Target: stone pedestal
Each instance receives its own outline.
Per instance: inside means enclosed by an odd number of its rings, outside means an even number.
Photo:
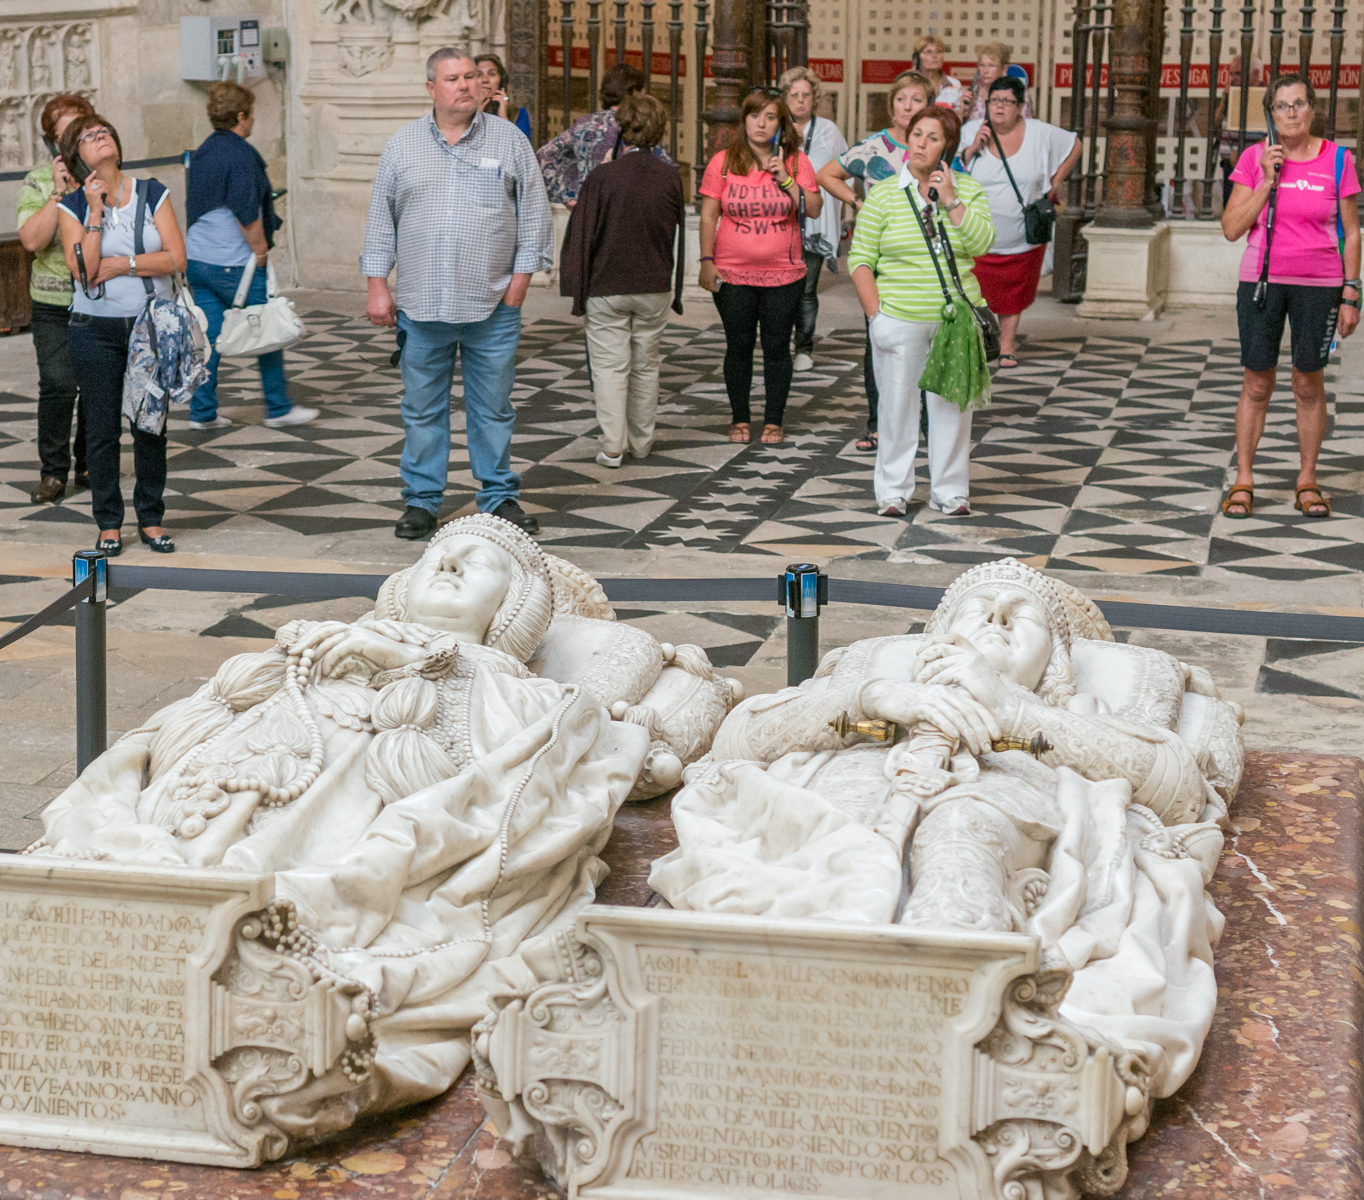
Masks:
[[[1167,303],[1171,306],[1233,306],[1236,300],[1239,266],[1245,247],[1245,238],[1233,243],[1226,240],[1219,222],[1174,221],[1169,223]]]
[[[1157,316],[1166,306],[1169,287],[1169,223],[1161,222],[1149,228],[1100,227],[1092,223],[1082,229],[1081,234],[1089,245],[1085,297],[1076,311],[1081,318],[1116,319],[1142,319]]]

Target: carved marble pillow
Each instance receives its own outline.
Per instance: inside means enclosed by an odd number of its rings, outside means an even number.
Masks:
[[[1106,702],[1113,713],[1127,719],[1168,729],[1176,729],[1185,688],[1185,673],[1180,661],[1164,651],[1136,645],[1088,639],[1074,639],[1071,650],[1074,682],[1078,692],[1093,694]]]
[[[648,632],[624,623],[564,613],[555,615],[541,644],[527,666],[532,673],[566,685],[578,685],[592,692],[608,709],[621,700],[629,707],[638,704],[655,684],[664,668],[664,655],[658,641]]]

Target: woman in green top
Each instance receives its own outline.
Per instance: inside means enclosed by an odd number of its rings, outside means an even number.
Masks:
[[[919,379],[939,325],[945,299],[925,235],[911,203],[928,217],[935,231],[943,230],[954,253],[965,292],[973,306],[984,302],[971,268],[975,256],[988,251],[996,235],[984,189],[968,175],[949,169],[960,138],[960,120],[953,111],[936,105],[917,112],[908,125],[906,166],[894,184],[887,182],[871,191],[859,214],[848,261],[860,302],[868,318],[877,386],[880,394],[879,434],[873,484],[879,514],[903,517],[915,489],[914,464],[919,438]],[[971,416],[932,392],[926,394],[929,420],[928,457],[930,480],[929,507],[948,515],[969,516],[969,460]],[[942,271],[953,289],[945,261]]]
[[[67,353],[67,330],[73,287],[58,229],[57,206],[64,195],[78,187],[58,155],[51,164],[30,170],[21,186],[17,208],[18,236],[24,247],[34,255],[30,280],[32,307],[31,329],[39,368],[38,433],[40,480],[29,496],[35,504],[55,502],[64,495],[71,466],[72,415],[77,403],[77,387]],[[89,102],[77,94],[58,94],[44,106],[40,120],[42,132],[49,145],[55,145],[66,127],[77,118],[94,112]],[[75,486],[88,486],[85,464],[84,418],[78,413],[75,440]]]

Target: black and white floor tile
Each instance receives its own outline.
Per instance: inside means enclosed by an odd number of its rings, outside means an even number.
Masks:
[[[877,517],[871,491],[872,455],[854,448],[865,419],[861,369],[862,329],[837,330],[818,344],[814,368],[794,380],[783,446],[729,444],[721,329],[672,327],[666,332],[658,438],[650,458],[613,470],[596,465],[595,416],[580,326],[546,319],[525,328],[517,371],[514,466],[523,473],[523,504],[540,518],[546,547],[692,548],[828,557],[855,555],[965,564],[1010,553],[1042,566],[1101,572],[1200,575],[1214,568],[1265,579],[1305,581],[1364,569],[1364,388],[1328,373],[1333,423],[1322,457],[1321,478],[1338,514],[1328,521],[1307,520],[1291,507],[1298,449],[1286,370],[1261,450],[1256,511],[1250,520],[1230,521],[1219,510],[1234,446],[1233,416],[1241,378],[1235,342],[1208,340],[1155,344],[1138,337],[1084,337],[1024,343],[1019,368],[998,375],[993,407],[975,416],[971,517],[946,518],[917,503],[907,520]],[[230,428],[194,431],[179,416],[172,420],[166,524],[173,530],[272,526],[305,535],[383,528],[402,513],[398,467],[403,438],[399,372],[388,364],[394,335],[356,320],[318,311],[307,315],[310,337],[287,353],[294,400],[323,411],[313,424],[274,430],[261,427],[259,385],[252,364],[226,363],[220,384],[224,412],[239,421]],[[89,494],[81,491],[55,506],[33,506],[27,494],[36,477],[34,401],[0,393],[0,529],[23,522],[90,523]],[[447,513],[471,510],[476,485],[467,466],[462,415],[456,407]],[[761,408],[761,370],[754,383],[755,414]]]

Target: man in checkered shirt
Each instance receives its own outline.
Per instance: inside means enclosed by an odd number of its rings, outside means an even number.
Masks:
[[[400,130],[389,141],[379,162],[359,267],[368,280],[367,316],[375,326],[398,326],[402,352],[404,447],[400,465],[406,509],[394,528],[398,538],[420,539],[433,532],[446,488],[450,450],[450,400],[456,354],[461,358],[468,448],[473,474],[482,486],[475,499],[480,510],[506,519],[535,534],[539,524],[518,505],[520,476],[511,470],[509,451],[516,417],[510,401],[523,304],[532,272],[553,266],[552,221],[545,187],[530,143],[512,123],[479,110],[476,65],[464,53],[444,47],[427,59],[427,85],[434,111]],[[396,305],[386,280],[397,261]]]

